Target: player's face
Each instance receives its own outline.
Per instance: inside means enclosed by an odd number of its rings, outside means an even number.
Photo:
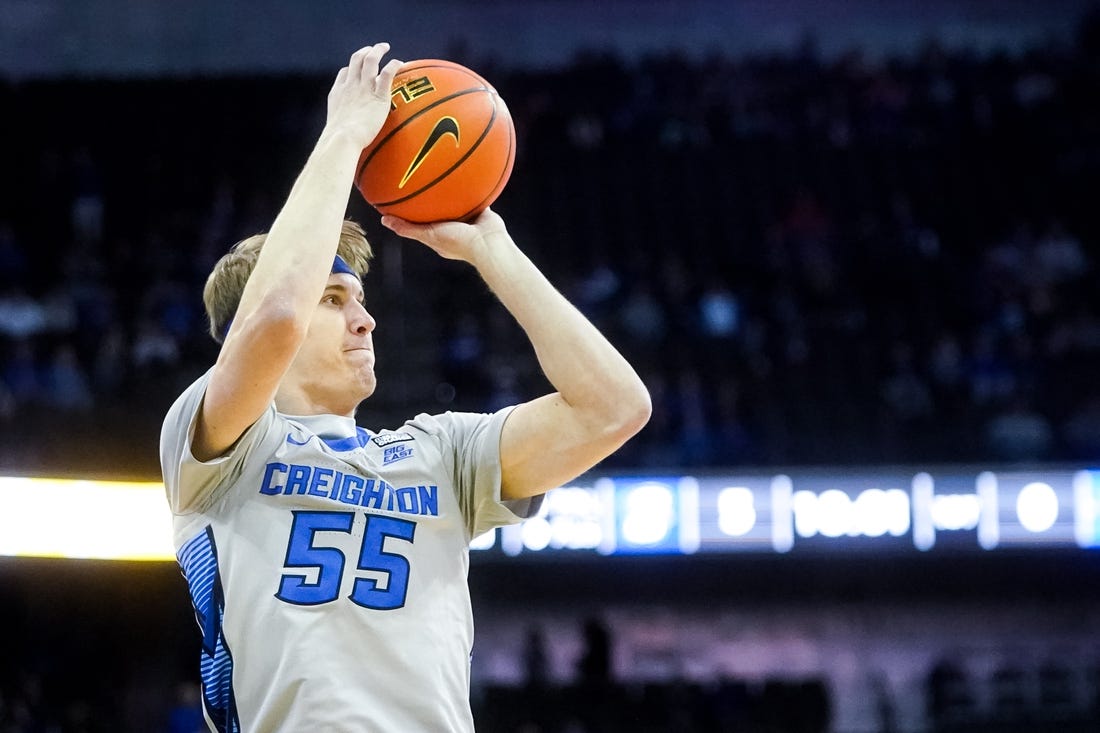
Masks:
[[[354,275],[339,273],[329,275],[328,283],[312,319],[307,335],[291,368],[295,380],[304,387],[316,403],[326,406],[336,414],[352,414],[358,403],[373,394],[376,384],[374,369],[375,361],[372,333],[376,322],[363,306],[364,293],[360,281]]]

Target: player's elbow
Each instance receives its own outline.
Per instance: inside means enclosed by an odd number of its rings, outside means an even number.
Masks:
[[[295,352],[305,337],[308,327],[308,319],[304,318],[301,312],[280,299],[269,299],[243,318],[241,332],[265,345],[268,350],[277,350],[282,347]]]
[[[652,414],[652,402],[648,390],[639,378],[635,378],[629,384],[625,385],[617,392],[608,416],[612,431],[621,442],[625,442],[643,429],[648,422]]]

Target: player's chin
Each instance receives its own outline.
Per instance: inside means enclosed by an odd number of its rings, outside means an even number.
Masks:
[[[362,395],[362,399],[366,399],[373,395],[377,387],[377,379],[373,369],[362,370],[358,376],[360,391]]]

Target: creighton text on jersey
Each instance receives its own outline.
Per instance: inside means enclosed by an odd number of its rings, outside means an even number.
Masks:
[[[368,478],[334,469],[310,465],[271,462],[266,465],[259,493],[270,496],[295,495],[310,495],[326,498],[339,503],[373,509],[417,515],[438,516],[438,489],[436,485],[422,485],[397,488],[380,479]]]

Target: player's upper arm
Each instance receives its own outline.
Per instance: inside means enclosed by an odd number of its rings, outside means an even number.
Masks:
[[[557,392],[516,406],[505,422],[501,437],[502,498],[506,500],[534,496],[558,487],[582,474],[619,448],[645,425],[650,415],[649,395],[625,405],[613,414],[594,413],[570,406]]]
[[[307,325],[291,311],[277,308],[269,308],[256,311],[239,323],[235,322],[212,369],[204,400],[197,417],[192,443],[192,454],[200,461],[209,460],[224,453],[263,413],[273,401],[280,382],[299,348]]]
[[[239,474],[243,461],[256,450],[275,451],[283,443],[286,433],[278,428],[273,428],[276,414],[273,406],[269,406],[235,443],[232,449],[212,459],[201,460],[194,455],[193,441],[212,373],[212,369],[197,380],[180,395],[168,410],[162,425],[160,440],[160,459],[167,500],[172,511],[178,515],[201,511],[221,492],[232,485],[233,478]]]

